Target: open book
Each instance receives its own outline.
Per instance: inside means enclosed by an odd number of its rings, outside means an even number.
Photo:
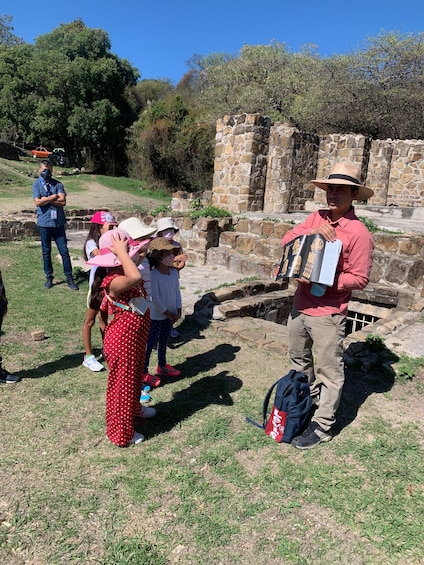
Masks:
[[[290,242],[283,247],[283,256],[276,277],[276,281],[280,278],[298,278],[302,277],[311,281],[331,287],[334,283],[334,279],[343,243],[339,240],[331,241],[326,241],[323,236],[317,234],[315,235],[306,235],[300,236]]]

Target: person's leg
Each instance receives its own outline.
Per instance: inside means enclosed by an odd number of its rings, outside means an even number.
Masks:
[[[316,379],[314,368],[314,362],[312,350],[313,343],[311,334],[304,322],[309,317],[299,313],[294,306],[287,322],[288,332],[288,353],[293,365],[293,369],[304,373],[307,375],[310,387],[311,395],[314,399],[319,397],[319,384]]]
[[[335,415],[340,402],[344,381],[343,344],[343,340],[345,336],[346,317],[342,315],[338,314],[337,315],[317,317],[308,316],[314,344],[314,348],[316,356],[316,362],[315,367],[317,379],[321,384],[320,403],[312,419],[313,422],[317,422],[324,431],[329,431],[335,422]]]
[[[160,324],[158,338],[158,365],[162,370],[166,365],[166,355],[167,345],[170,334],[172,327],[171,322],[167,319],[160,321]]]
[[[73,280],[72,270],[72,266],[68,248],[66,234],[64,225],[59,227],[54,228],[54,232],[53,236],[58,250],[62,258],[63,271],[67,281]]]
[[[150,361],[151,354],[156,345],[158,341],[159,332],[160,324],[160,320],[151,320],[149,332],[147,340],[144,367],[144,375],[148,374],[148,370]]]
[[[51,240],[52,242],[51,228],[46,228],[39,226],[38,227],[40,235],[42,248],[43,266],[46,277],[48,281],[53,279],[53,267],[51,257]]]
[[[84,355],[83,365],[91,370],[95,372],[101,371],[103,369],[103,365],[97,361],[95,357],[92,352],[91,335],[91,331],[95,321],[98,312],[99,311],[91,308],[87,308],[86,317],[83,324],[82,333],[85,351],[85,357]]]

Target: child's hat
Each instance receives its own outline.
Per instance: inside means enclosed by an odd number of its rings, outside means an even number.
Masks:
[[[128,240],[128,253],[131,258],[140,250],[140,248],[149,244],[150,240],[139,241],[134,241],[127,232],[118,228],[113,230],[110,230],[101,236],[99,240],[99,254],[88,260],[86,264],[110,268],[120,266],[121,262],[115,253],[110,249],[113,245],[115,239],[119,236]]]
[[[100,210],[102,211],[97,211],[92,217],[90,221],[92,223],[103,225],[106,223],[112,224],[117,226],[118,224],[113,214],[108,211]]]
[[[128,232],[132,239],[136,239],[144,237],[152,236],[156,232],[156,228],[150,226],[146,226],[142,223],[140,219],[136,217],[131,217],[127,219],[120,222],[118,227]]]
[[[180,249],[179,245],[174,243],[170,240],[165,237],[157,237],[151,241],[149,248],[149,254],[158,254],[163,251],[174,251],[174,253]]]
[[[161,218],[157,220],[157,232],[159,232],[163,231],[167,229],[174,229],[176,233],[180,229],[175,225],[174,220],[170,217],[164,217],[166,218]]]

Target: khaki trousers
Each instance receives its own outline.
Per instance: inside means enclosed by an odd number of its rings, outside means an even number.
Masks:
[[[298,312],[294,306],[288,320],[289,344],[289,355],[293,364],[293,368],[306,374],[310,384],[312,397],[319,398],[319,405],[312,419],[320,425],[323,430],[328,431],[335,422],[335,415],[340,402],[344,381],[343,347],[342,343],[345,335],[346,316],[339,314],[324,316],[311,316]]]

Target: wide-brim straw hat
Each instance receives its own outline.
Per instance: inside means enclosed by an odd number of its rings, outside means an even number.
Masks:
[[[144,246],[149,244],[151,240],[139,241],[132,240],[128,232],[118,228],[113,230],[110,230],[101,236],[99,240],[99,254],[90,259],[86,262],[87,264],[97,266],[109,268],[121,266],[121,262],[115,253],[110,249],[113,245],[113,238],[119,236],[128,240],[128,253],[131,258]]]
[[[353,198],[362,202],[370,198],[375,194],[373,190],[360,183],[360,171],[356,166],[350,163],[342,162],[335,164],[328,178],[324,179],[317,179],[310,182],[316,186],[326,191],[329,185],[345,185],[352,186],[358,190],[358,194]]]
[[[153,235],[156,231],[156,228],[149,226],[144,225],[139,218],[135,217],[131,217],[126,219],[119,223],[119,228],[125,230],[130,235],[132,239],[146,238]]]

